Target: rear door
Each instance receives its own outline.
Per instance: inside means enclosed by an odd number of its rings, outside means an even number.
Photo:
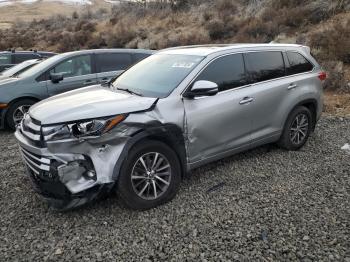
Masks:
[[[209,64],[196,79],[194,82],[201,80],[205,80],[217,83],[219,87],[219,93],[214,96],[200,97],[192,99],[188,98],[184,98],[184,103],[186,118],[187,139],[190,161],[191,163],[218,156],[233,149],[249,145],[251,138],[250,134],[251,130],[251,114],[249,98],[251,95],[245,74],[244,63],[242,54],[233,54],[218,58]]]
[[[131,54],[127,53],[99,53],[95,54],[96,67],[97,77],[97,81],[98,83],[102,83],[108,81],[112,78],[121,74],[126,69],[130,66],[131,66],[133,62]]]
[[[53,68],[49,70],[48,75],[52,73],[61,73],[64,75],[64,79],[58,83],[54,83],[49,79],[47,82],[47,87],[49,96],[65,92],[97,83],[96,73],[94,73],[92,63],[92,58],[90,53],[86,55],[81,55],[69,58],[59,63]]]
[[[284,110],[283,105],[288,101],[288,86],[291,84],[289,79],[286,78],[286,71],[282,51],[258,51],[256,52],[249,52],[245,54],[246,67],[250,80],[250,88],[252,92],[254,101],[251,104],[251,109],[255,112],[252,121],[252,143],[257,142],[261,140],[268,139],[279,133],[283,124],[281,115],[284,115]]]

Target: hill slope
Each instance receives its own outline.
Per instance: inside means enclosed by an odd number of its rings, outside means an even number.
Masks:
[[[51,17],[53,15],[71,15],[74,11],[79,12],[89,10],[96,10],[100,8],[110,8],[112,4],[110,1],[106,0],[0,0],[0,28],[10,28],[15,22],[20,21],[26,22],[31,21],[34,19],[42,19]]]
[[[297,43],[311,46],[314,55],[331,74],[327,84],[327,88],[346,91],[350,91],[350,14],[350,0],[339,0],[335,1],[321,0],[312,0],[308,1],[298,0],[199,0],[179,0],[167,5],[164,0],[150,3],[146,5],[134,3],[115,5],[111,8],[102,8],[86,9],[71,16],[54,16],[41,20],[36,20],[29,23],[17,23],[10,29],[0,31],[0,49],[15,48],[21,47],[25,49],[32,48],[43,49],[61,52],[86,48],[115,47],[144,48],[159,49],[172,46],[195,44],[249,42],[268,42],[272,41],[288,43]],[[101,5],[106,3],[100,0]]]

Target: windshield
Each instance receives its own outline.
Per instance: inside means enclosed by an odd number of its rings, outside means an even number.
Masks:
[[[163,98],[169,95],[183,80],[204,58],[200,56],[182,55],[156,54],[144,60],[132,67],[115,80],[112,84],[114,88],[127,90],[131,92],[139,94],[143,96]]]
[[[23,72],[33,66],[38,63],[37,60],[28,60],[12,67],[7,70],[3,71],[1,75],[4,76],[10,77]]]
[[[7,64],[11,64],[11,56],[8,54],[4,54],[0,55],[0,64],[4,65]]]
[[[30,76],[35,75],[42,72],[52,65],[58,61],[62,58],[62,55],[55,55],[34,66],[29,69],[18,75],[18,77],[22,78]]]

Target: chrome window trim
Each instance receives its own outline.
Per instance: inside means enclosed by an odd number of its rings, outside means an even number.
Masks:
[[[240,51],[231,53],[223,54],[214,58],[211,60],[205,65],[203,67],[194,77],[184,89],[181,93],[180,95],[181,99],[184,99],[183,95],[189,88],[194,82],[197,77],[213,62],[217,59],[227,56],[236,54],[240,54],[244,55],[246,53],[267,52],[282,52],[280,53],[287,52],[293,52],[297,53],[301,55],[306,59],[305,56],[298,51],[296,50],[278,50],[273,49],[269,50],[258,50]],[[291,75],[288,75],[281,77],[267,80],[245,85],[230,89],[219,92],[217,94],[226,93],[230,91],[241,90],[239,89],[250,87],[255,85],[268,83],[274,81],[281,80],[292,77],[311,73],[315,73],[316,66],[310,61],[307,59],[313,66],[313,70],[305,72]],[[203,96],[201,97],[197,97],[193,99],[201,99],[211,97],[209,96]],[[283,55],[282,53],[282,57],[284,61]],[[285,60],[284,64],[286,68]],[[289,61],[288,59],[288,63],[289,65]]]

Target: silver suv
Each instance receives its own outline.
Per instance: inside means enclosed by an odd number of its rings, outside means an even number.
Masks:
[[[55,209],[68,209],[86,203],[114,189],[126,205],[134,209],[148,209],[169,201],[175,196],[182,178],[192,169],[233,154],[265,144],[277,142],[281,147],[295,151],[304,145],[321,114],[323,102],[322,85],[326,75],[312,56],[308,47],[297,45],[267,44],[241,44],[224,46],[199,46],[175,48],[161,51],[132,67],[121,75],[108,87],[92,86],[51,97],[33,106],[17,129],[16,134],[28,172],[38,192],[45,197]]]

